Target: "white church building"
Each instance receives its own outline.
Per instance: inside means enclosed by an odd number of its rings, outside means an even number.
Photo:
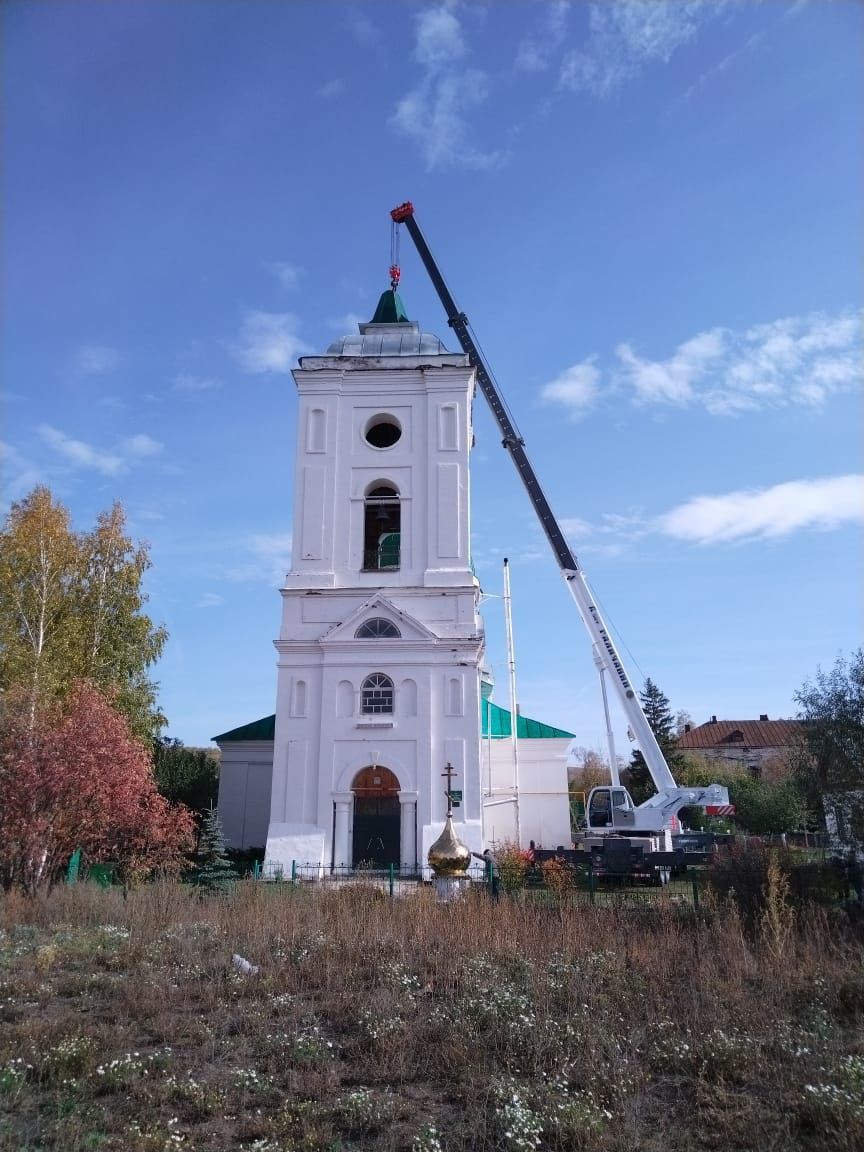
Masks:
[[[292,861],[321,867],[397,864],[403,872],[416,873],[443,827],[447,805],[444,768],[453,766],[454,829],[472,850],[517,837],[551,847],[570,843],[566,756],[573,734],[517,717],[517,752],[514,756],[510,714],[489,699],[479,585],[472,569],[470,549],[470,454],[475,374],[466,354],[447,351],[439,340],[407,320],[397,292],[384,292],[374,318],[318,355],[303,356],[293,374],[299,398],[294,493],[292,567],[283,585],[275,715],[213,737],[221,751],[219,813],[229,848],[266,848],[265,865],[290,867]]]

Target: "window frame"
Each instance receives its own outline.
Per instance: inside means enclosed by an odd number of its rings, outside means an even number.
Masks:
[[[401,633],[398,628],[393,622],[382,617],[370,617],[358,626],[354,634],[355,639],[401,639]]]
[[[395,712],[395,686],[393,680],[386,673],[374,672],[365,677],[361,684],[360,693],[360,716],[392,716]]]

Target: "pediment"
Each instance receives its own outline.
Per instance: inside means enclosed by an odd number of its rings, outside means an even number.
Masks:
[[[438,640],[438,638],[427,626],[405,611],[395,606],[386,596],[377,593],[361,605],[345,620],[335,625],[321,637],[320,643],[324,645],[348,641],[375,644],[397,643],[401,640],[416,641]],[[363,625],[373,620],[383,620],[396,628],[399,633],[398,639],[385,637],[378,639],[371,637],[360,639],[356,637],[357,630]]]

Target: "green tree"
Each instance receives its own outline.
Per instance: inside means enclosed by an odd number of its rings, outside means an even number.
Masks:
[[[19,685],[28,693],[30,722],[34,722],[38,699],[55,697],[64,680],[61,670],[68,664],[73,631],[68,627],[70,615],[70,591],[78,580],[78,552],[67,509],[54,502],[47,488],[38,487],[25,500],[12,506],[0,538],[0,688],[4,693]]]
[[[792,758],[794,774],[813,803],[833,812],[841,839],[859,848],[864,847],[864,648],[859,647],[847,661],[841,654],[828,672],[818,669],[813,681],[806,681],[793,697],[799,706],[798,718],[804,722],[805,734],[801,746]]]
[[[805,792],[793,778],[774,781],[753,777],[741,766],[681,756],[675,771],[678,784],[682,786],[705,786],[716,782],[728,788],[730,801],[735,807],[734,823],[742,830],[754,835],[778,834],[811,826],[812,815]],[[682,809],[680,816],[685,823],[704,823],[706,818],[702,808]]]
[[[237,880],[237,875],[226,854],[223,832],[217,809],[212,806],[205,815],[201,830],[196,858],[196,880],[200,886],[212,888],[221,888]]]
[[[217,798],[219,767],[218,760],[209,750],[185,747],[180,740],[164,737],[153,742],[153,763],[155,779],[160,793],[173,804],[182,803],[202,818],[211,809]]]
[[[104,686],[113,686],[117,693],[116,705],[129,719],[136,733],[143,737],[162,727],[166,721],[157,705],[156,686],[148,677],[147,670],[160,657],[167,638],[167,630],[154,624],[142,610],[147,598],[142,589],[144,573],[151,567],[147,545],[133,542],[127,533],[125,513],[118,501],[110,509],[100,514],[93,530],[78,537],[82,576],[76,591],[75,618],[78,624],[77,658],[81,665],[76,674]]]
[[[0,536],[0,692],[20,684],[29,692],[32,717],[40,701],[62,698],[76,681],[86,680],[109,692],[138,738],[150,740],[166,722],[157,705],[155,686],[147,672],[162,652],[168,634],[144,613],[143,576],[150,563],[146,545],[133,543],[126,531],[125,516],[119,502],[100,516],[91,532],[74,533],[68,511],[41,485],[11,509]]]
[[[640,692],[640,699],[647,721],[674,776],[682,760],[676,744],[676,724],[668,698],[651,679],[647,677],[644,687]],[[626,771],[627,784],[635,803],[641,803],[657,791],[642,753],[638,748],[634,753]]]

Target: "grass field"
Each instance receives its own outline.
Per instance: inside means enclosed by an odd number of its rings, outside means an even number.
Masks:
[[[88,885],[57,889],[44,899],[0,897],[0,1148],[14,1151],[112,1149],[124,1152],[355,1149],[462,1152],[466,1150],[595,1149],[622,1152],[705,1149],[857,1150],[864,1147],[864,975],[861,943],[844,919],[817,912],[801,919],[781,902],[770,903],[755,931],[746,934],[734,910],[658,899],[636,906],[541,904],[475,895],[452,905],[437,905],[428,889],[394,900],[363,887],[324,892],[250,883],[203,899],[188,885],[153,884],[124,895]],[[236,953],[259,969],[246,973],[231,959]]]

